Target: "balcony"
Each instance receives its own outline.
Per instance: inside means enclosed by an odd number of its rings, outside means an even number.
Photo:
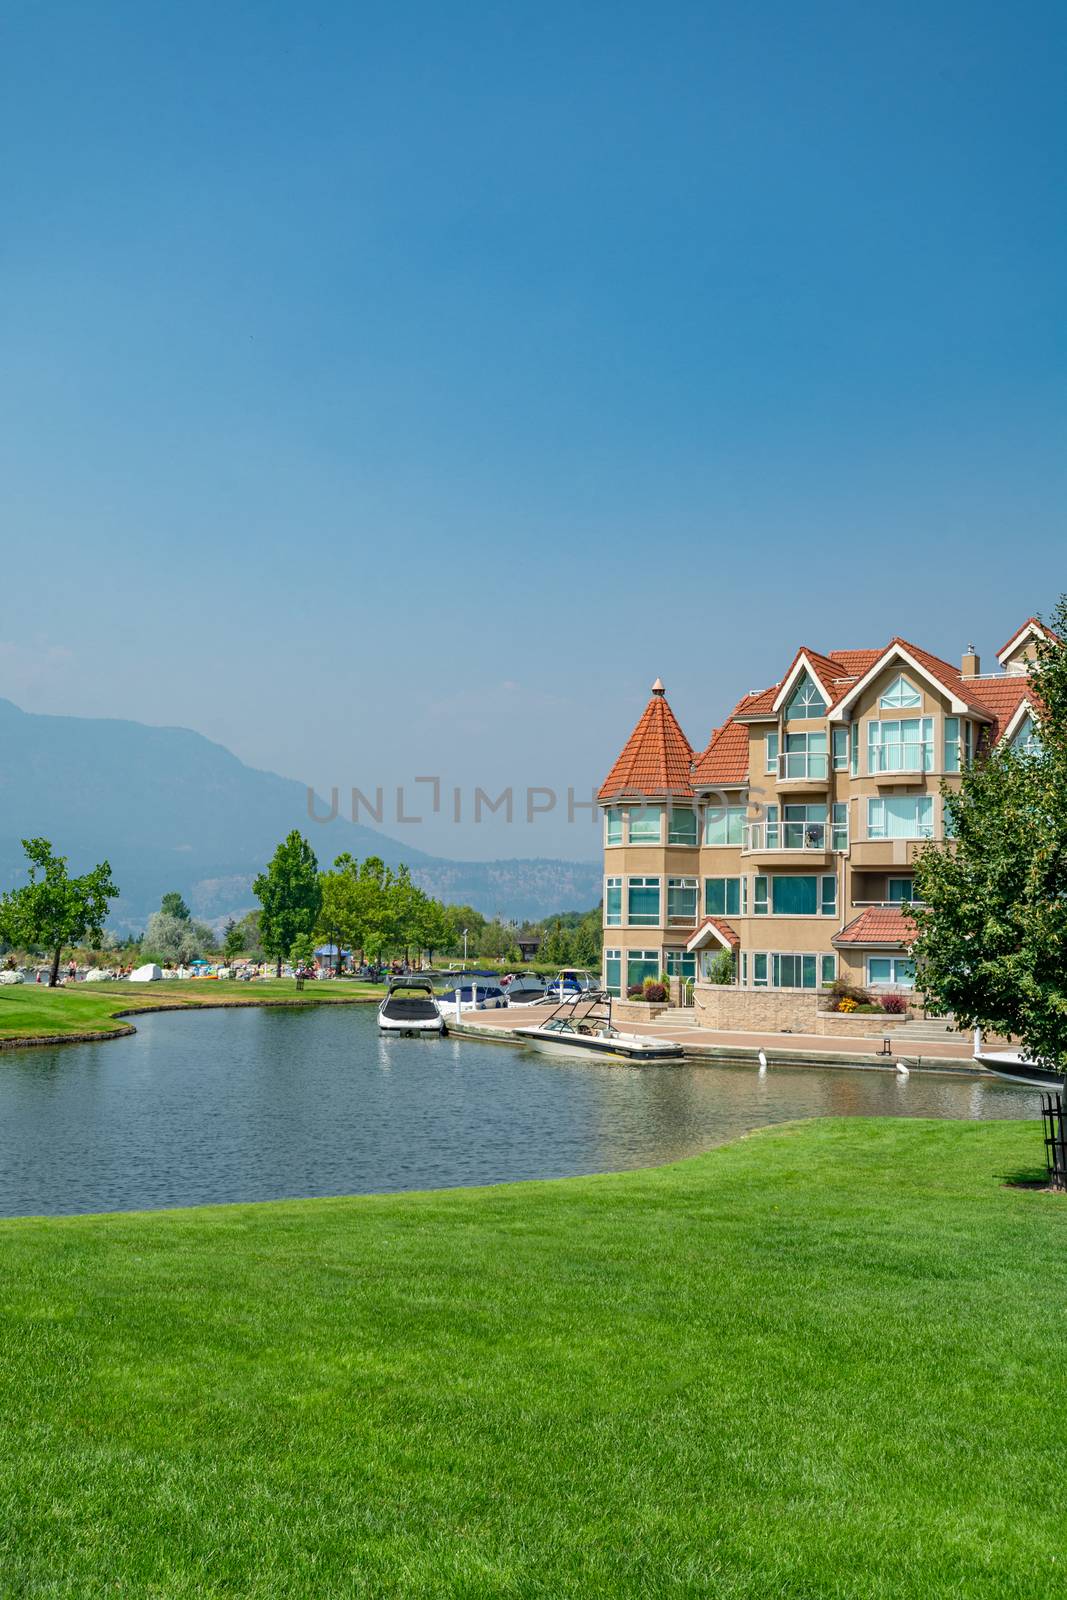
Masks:
[[[846,851],[848,847],[847,829],[827,822],[780,822],[754,823],[746,826],[742,846],[742,854],[782,864],[793,862],[807,862],[813,865],[827,865],[834,853]]]

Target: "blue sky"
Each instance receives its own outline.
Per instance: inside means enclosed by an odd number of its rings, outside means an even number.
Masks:
[[[0,241],[0,514],[4,546],[0,692],[28,708],[195,726],[250,761],[320,785],[392,786],[431,772],[460,787],[592,786],[605,772],[659,674],[692,741],[700,742],[743,690],[777,679],[800,641],[826,650],[910,635],[954,659],[972,636],[989,657],[1017,623],[1065,588],[1064,316],[1067,12],[1053,4],[571,5],[28,5],[7,5],[0,122],[6,161]],[[596,853],[589,832],[553,816],[534,827],[427,822],[406,832],[420,847],[458,856]]]

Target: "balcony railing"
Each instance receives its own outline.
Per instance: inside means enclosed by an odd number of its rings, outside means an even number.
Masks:
[[[827,781],[829,776],[829,755],[825,752],[811,753],[804,751],[789,751],[778,755],[778,781],[802,780],[813,781]]]
[[[771,851],[808,851],[819,853],[846,851],[849,846],[847,827],[826,822],[802,822],[780,821],[746,825],[744,850],[749,853]]]

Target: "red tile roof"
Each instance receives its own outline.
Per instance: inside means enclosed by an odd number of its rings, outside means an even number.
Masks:
[[[1023,699],[1035,705],[1035,697],[1032,683],[1026,675],[1019,674],[975,679],[975,683],[983,701],[993,719],[991,734],[993,742],[1000,740]]]
[[[693,752],[658,683],[646,708],[600,790],[598,798],[603,801],[626,795],[656,796],[665,795],[692,797],[690,773]]]
[[[687,950],[693,945],[703,931],[707,929],[714,929],[721,937],[729,948],[735,950],[740,949],[741,939],[730,923],[725,918],[714,916],[708,916],[703,919],[692,932],[686,935],[686,946]]]
[[[998,661],[1011,649],[1030,628],[1036,629],[1044,638],[1057,640],[1058,636],[1037,617],[1031,616],[1017,629],[996,654]]]
[[[923,667],[952,694],[961,700],[976,714],[993,720],[991,713],[974,686],[979,680],[962,678],[959,669],[908,641],[896,636],[890,641],[890,648],[896,644],[909,652],[919,664]]]
[[[911,919],[896,907],[869,907],[864,910],[830,941],[835,946],[873,946],[908,947],[914,941],[915,929]]]
[[[846,676],[857,679],[863,676],[885,651],[874,649],[849,649],[830,651],[828,656]]]
[[[754,696],[747,696],[731,714],[730,719],[721,727],[714,730],[706,748],[695,760],[692,771],[693,784],[700,787],[745,783],[749,774],[749,739],[747,726],[743,723],[733,720]]]

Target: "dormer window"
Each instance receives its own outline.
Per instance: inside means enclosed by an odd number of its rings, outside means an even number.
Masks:
[[[1012,747],[1016,752],[1028,756],[1039,757],[1042,752],[1041,743],[1031,716],[1027,715],[1024,719],[1012,742]]]
[[[826,715],[827,707],[818,689],[809,674],[805,672],[798,683],[786,708],[786,720],[812,719],[821,718]]]
[[[918,708],[922,703],[920,694],[902,675],[898,676],[882,695],[879,703],[881,709],[894,710]]]

